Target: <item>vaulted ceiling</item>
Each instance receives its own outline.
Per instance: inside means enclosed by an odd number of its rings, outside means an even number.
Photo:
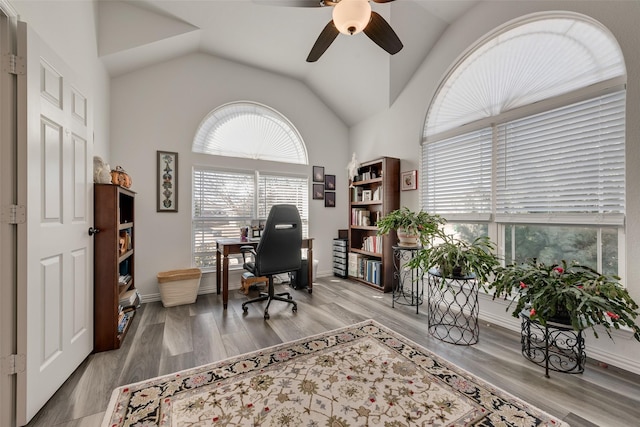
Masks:
[[[192,52],[202,52],[300,80],[322,99],[349,126],[389,108],[446,28],[475,4],[478,0],[399,0],[385,4],[371,3],[373,9],[388,21],[404,44],[404,48],[394,56],[390,55],[375,44],[363,33],[352,36],[340,35],[316,63],[307,63],[306,58],[321,31],[332,18],[332,7],[294,7],[267,5],[251,0],[149,0],[121,1],[103,0],[98,2],[98,52],[112,77]]]

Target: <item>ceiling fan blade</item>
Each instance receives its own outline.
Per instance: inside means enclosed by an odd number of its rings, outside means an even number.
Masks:
[[[339,33],[339,31],[331,20],[325,27],[320,34],[314,45],[311,50],[306,60],[308,62],[314,62],[318,60],[336,38]]]
[[[371,13],[371,19],[368,25],[363,30],[366,35],[379,46],[392,55],[397,53],[404,47],[398,36],[384,18],[373,10]]]
[[[321,7],[325,5],[319,0],[253,0],[254,3],[265,5],[274,6],[303,7]]]

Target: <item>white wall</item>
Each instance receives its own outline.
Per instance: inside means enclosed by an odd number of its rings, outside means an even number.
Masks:
[[[567,10],[585,14],[599,21],[613,33],[621,47],[626,61],[628,76],[627,97],[627,224],[626,246],[627,260],[626,278],[629,290],[636,301],[640,301],[640,263],[634,261],[640,258],[640,222],[637,217],[640,210],[640,195],[634,183],[640,182],[640,57],[640,33],[637,29],[637,23],[640,18],[640,2],[634,1],[547,2],[531,1],[490,1],[479,3],[447,30],[389,111],[367,120],[350,129],[352,147],[360,157],[370,156],[371,151],[402,158],[402,170],[419,169],[420,147],[421,133],[429,104],[439,84],[450,67],[465,50],[484,35],[493,29],[526,14],[548,10]],[[587,355],[640,374],[640,361],[637,357],[640,346],[627,332],[616,332],[613,343],[602,330],[598,341],[593,339],[593,335],[589,330],[586,334],[587,342]],[[482,297],[480,316],[489,321],[519,330],[519,322],[505,311],[506,304]],[[417,190],[401,193],[401,204],[417,210],[420,206]],[[392,141],[394,150],[388,149]]]
[[[115,78],[111,85],[111,166],[121,165],[133,178],[132,190],[136,191],[136,285],[146,301],[158,298],[156,274],[161,271],[191,267],[191,202],[192,166],[197,164],[248,170],[258,169],[308,175],[311,184],[312,165],[325,166],[325,174],[336,174],[337,189],[337,208],[325,208],[322,201],[309,199],[310,223],[309,237],[314,238],[314,258],[319,260],[318,276],[332,272],[331,246],[338,229],[347,227],[348,211],[346,167],[350,157],[348,149],[348,131],[346,125],[300,82],[205,54],[190,54]],[[258,165],[252,160],[225,158],[191,153],[191,145],[198,125],[211,110],[225,103],[242,100],[255,101],[272,107],[288,118],[300,132],[308,150],[309,166],[289,165],[274,162]],[[179,152],[178,180],[179,213],[156,213],[156,150]],[[201,291],[215,288],[215,278],[208,275],[201,285]],[[239,287],[239,277],[232,277],[230,287]]]

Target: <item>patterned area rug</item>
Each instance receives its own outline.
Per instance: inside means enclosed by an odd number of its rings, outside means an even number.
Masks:
[[[568,425],[475,377],[372,320],[359,324],[232,358],[224,361],[121,387],[114,390],[103,421],[102,427],[193,426],[248,426],[329,427],[381,426],[390,427],[415,426],[564,426]]]

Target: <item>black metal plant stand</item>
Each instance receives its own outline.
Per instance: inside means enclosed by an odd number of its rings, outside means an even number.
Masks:
[[[524,311],[519,314],[522,320],[521,331],[522,355],[535,364],[545,367],[545,377],[549,378],[549,370],[574,374],[583,372],[586,360],[585,345],[582,331],[575,331],[572,326],[548,321],[544,327],[539,322],[529,319],[529,311]]]
[[[416,257],[421,247],[415,247],[393,246],[394,278],[397,278],[397,285],[392,288],[392,307],[395,307],[395,303],[412,306],[416,306],[416,315],[419,311],[419,307],[423,302],[424,291],[423,280],[423,272],[419,269],[413,269],[405,268],[405,264]]]
[[[477,343],[479,335],[478,314],[479,309],[478,300],[478,285],[475,276],[468,276],[452,278],[441,277],[439,271],[433,269],[428,271],[428,331],[434,337],[446,342],[458,345],[471,345]]]

